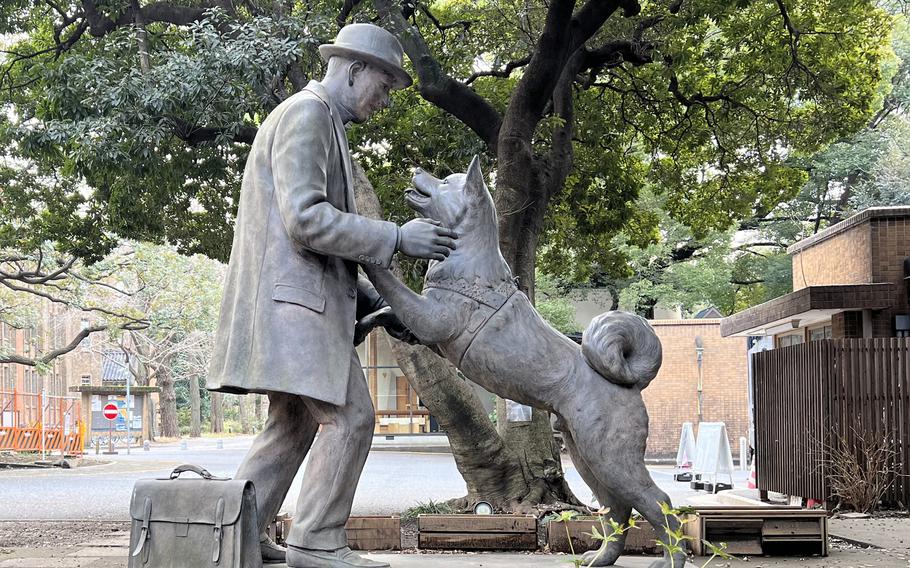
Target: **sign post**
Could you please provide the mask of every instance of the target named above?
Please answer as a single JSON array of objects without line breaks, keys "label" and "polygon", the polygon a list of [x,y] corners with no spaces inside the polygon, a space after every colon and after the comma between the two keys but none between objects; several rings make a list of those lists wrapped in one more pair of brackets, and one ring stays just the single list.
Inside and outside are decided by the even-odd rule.
[{"label": "sign post", "polygon": [[109,448],[106,454],[115,454],[113,443],[113,425],[119,414],[119,407],[114,403],[110,402],[103,407],[102,412],[103,416],[109,421]]}]

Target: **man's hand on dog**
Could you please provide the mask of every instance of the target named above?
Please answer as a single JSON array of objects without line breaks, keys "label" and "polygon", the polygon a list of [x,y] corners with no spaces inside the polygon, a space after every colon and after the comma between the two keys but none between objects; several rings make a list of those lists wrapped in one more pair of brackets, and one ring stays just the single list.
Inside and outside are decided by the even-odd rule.
[{"label": "man's hand on dog", "polygon": [[436,220],[423,218],[409,221],[400,228],[400,236],[399,251],[410,257],[437,260],[444,260],[456,246],[457,234],[452,230],[443,226]]},{"label": "man's hand on dog", "polygon": [[363,342],[369,333],[375,328],[380,326],[385,328],[386,332],[394,338],[412,344],[419,344],[420,340],[408,329],[392,311],[390,307],[386,307],[370,314],[358,321],[355,328],[354,346],[358,345]]}]

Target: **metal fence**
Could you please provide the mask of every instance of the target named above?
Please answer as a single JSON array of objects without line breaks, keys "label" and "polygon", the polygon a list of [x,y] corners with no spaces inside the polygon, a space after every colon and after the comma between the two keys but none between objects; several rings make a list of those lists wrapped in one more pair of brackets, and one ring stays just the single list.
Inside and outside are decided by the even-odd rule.
[{"label": "metal fence", "polygon": [[823,340],[753,354],[756,446],[756,471],[759,489],[823,500],[831,498],[829,463],[838,457],[834,451],[840,438],[857,453],[863,437],[885,442],[889,448],[887,469],[896,471],[883,498],[885,504],[910,507],[910,340],[903,338],[879,338],[873,339]]},{"label": "metal fence", "polygon": [[0,450],[32,452],[60,452],[70,455],[81,455],[83,451],[84,427],[79,400],[74,398],[17,392],[18,391],[0,391]]}]

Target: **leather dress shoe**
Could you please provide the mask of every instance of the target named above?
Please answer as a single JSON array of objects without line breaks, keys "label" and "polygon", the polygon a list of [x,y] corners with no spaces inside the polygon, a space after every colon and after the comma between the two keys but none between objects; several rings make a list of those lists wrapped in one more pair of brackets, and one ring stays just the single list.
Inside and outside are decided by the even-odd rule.
[{"label": "leather dress shoe", "polygon": [[289,568],[390,568],[388,563],[373,561],[360,556],[347,547],[331,551],[306,549],[289,545],[287,555],[287,564]]},{"label": "leather dress shoe", "polygon": [[260,540],[260,548],[263,564],[280,564],[286,562],[286,549],[276,543],[270,538],[267,536]]}]

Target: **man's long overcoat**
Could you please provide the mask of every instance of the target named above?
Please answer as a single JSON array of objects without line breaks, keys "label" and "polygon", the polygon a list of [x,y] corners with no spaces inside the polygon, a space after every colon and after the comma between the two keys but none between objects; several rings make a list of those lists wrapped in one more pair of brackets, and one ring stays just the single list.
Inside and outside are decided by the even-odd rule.
[{"label": "man's long overcoat", "polygon": [[282,103],[268,116],[259,129],[246,164],[235,231],[207,388],[234,393],[275,391],[298,394],[339,405],[345,402],[350,366],[358,289],[357,262],[388,266],[397,246],[398,227],[393,223],[356,216],[349,150],[342,123],[322,85],[315,81]]}]

